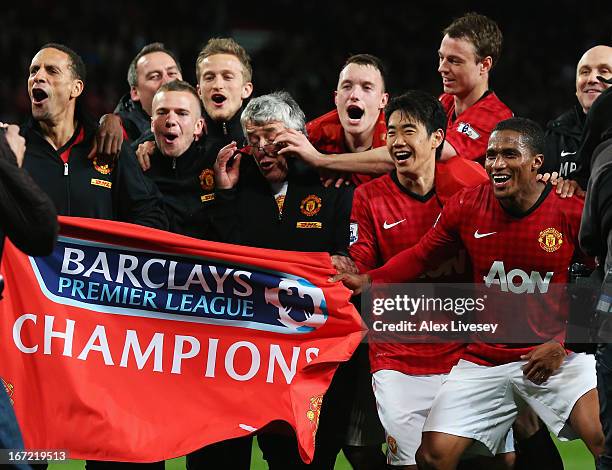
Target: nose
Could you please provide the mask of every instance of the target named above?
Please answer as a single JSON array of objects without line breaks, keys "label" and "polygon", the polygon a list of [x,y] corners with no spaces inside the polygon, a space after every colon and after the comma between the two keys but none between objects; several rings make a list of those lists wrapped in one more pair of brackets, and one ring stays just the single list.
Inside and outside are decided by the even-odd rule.
[{"label": "nose", "polygon": [[487,157],[487,161],[491,163],[490,164],[493,169],[501,169],[505,168],[506,164],[506,162],[502,155],[497,154],[499,155],[496,155],[494,161]]},{"label": "nose", "polygon": [[405,140],[404,136],[400,133],[399,133],[395,135],[395,136],[392,143],[393,147],[400,147],[404,145],[405,145]]},{"label": "nose", "polygon": [[597,78],[597,77],[599,74],[597,70],[596,69],[592,69],[589,74],[587,78],[587,82],[590,83],[599,83],[599,81]]},{"label": "nose", "polygon": [[177,125],[177,115],[175,112],[171,111],[167,114],[166,118],[165,125],[168,128],[172,127],[176,125]]},{"label": "nose", "polygon": [[223,80],[221,76],[216,74],[212,82],[212,85],[214,89],[219,89],[223,88]]},{"label": "nose", "polygon": [[44,82],[46,81],[46,72],[44,71],[44,67],[40,67],[33,76],[32,79],[35,83]]},{"label": "nose", "polygon": [[438,72],[443,72],[447,71],[447,62],[445,59],[441,58],[439,60]]}]

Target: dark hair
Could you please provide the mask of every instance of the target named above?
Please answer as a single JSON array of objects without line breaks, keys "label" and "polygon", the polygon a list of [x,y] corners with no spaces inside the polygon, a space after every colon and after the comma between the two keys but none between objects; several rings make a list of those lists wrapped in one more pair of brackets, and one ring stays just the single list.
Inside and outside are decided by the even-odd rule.
[{"label": "dark hair", "polygon": [[200,98],[196,90],[192,85],[185,81],[179,79],[162,84],[155,94],[156,95],[162,92],[187,92],[193,95],[199,105],[200,112],[202,109]]},{"label": "dark hair", "polygon": [[163,43],[159,42],[154,42],[144,46],[133,59],[128,67],[127,80],[130,87],[136,87],[138,82],[137,69],[137,63],[142,57],[155,52],[162,52],[170,56],[174,61],[180,73],[182,74],[181,68],[176,56],[170,50],[166,49]]},{"label": "dark hair", "polygon": [[[424,125],[429,136],[434,132],[441,128],[445,137],[447,126],[447,117],[441,104],[438,99],[426,92],[419,90],[409,90],[402,95],[392,98],[387,105],[384,112],[386,123],[388,126],[390,116],[398,110],[402,116],[416,122]],[[436,150],[436,159],[440,158],[443,146],[441,144]]]},{"label": "dark hair", "polygon": [[245,82],[250,82],[252,79],[252,67],[250,62],[250,58],[245,49],[232,38],[211,38],[200,52],[196,60],[196,81],[199,82],[200,76],[199,68],[204,59],[210,56],[220,54],[227,54],[235,56],[240,62],[243,68],[243,77]]},{"label": "dark hair", "polygon": [[349,57],[343,65],[342,70],[350,64],[354,64],[368,66],[372,66],[380,72],[382,78],[383,86],[383,90],[385,89],[386,75],[386,71],[382,60],[375,56],[370,54],[357,54]]},{"label": "dark hair", "polygon": [[470,12],[461,17],[454,20],[448,27],[444,29],[443,34],[455,39],[466,39],[474,45],[478,62],[488,56],[492,57],[492,64],[495,65],[499,59],[501,52],[503,39],[501,31],[496,22],[485,16],[474,12]]},{"label": "dark hair", "polygon": [[544,132],[541,126],[531,119],[520,117],[513,117],[499,122],[495,127],[492,132],[509,130],[510,131],[514,131],[520,134],[525,142],[535,154],[544,154]]},{"label": "dark hair", "polygon": [[80,80],[85,84],[86,74],[86,69],[85,65],[81,56],[72,49],[62,44],[56,43],[47,43],[40,48],[40,50],[51,48],[58,50],[67,54],[70,60],[70,69],[74,78]]}]

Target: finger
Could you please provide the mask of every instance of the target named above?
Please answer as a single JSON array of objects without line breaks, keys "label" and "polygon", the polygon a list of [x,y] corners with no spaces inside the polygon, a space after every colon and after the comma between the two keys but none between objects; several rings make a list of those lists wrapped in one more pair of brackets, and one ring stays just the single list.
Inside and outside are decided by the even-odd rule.
[{"label": "finger", "polygon": [[536,362],[532,359],[530,359],[523,367],[523,374],[529,377],[533,374],[533,372],[537,369],[536,365],[537,366]]},{"label": "finger", "polygon": [[151,166],[149,154],[144,154],[142,160],[142,165],[143,171],[145,171],[149,170]]},{"label": "finger", "polygon": [[340,188],[344,182],[345,181],[344,178],[338,178],[336,181],[335,187],[338,188]]},{"label": "finger", "polygon": [[345,273],[341,273],[343,274],[337,274],[333,276],[328,279],[328,282],[334,283],[336,282],[343,281],[347,277]]},{"label": "finger", "polygon": [[97,148],[98,148],[96,139],[94,139],[92,148],[88,155],[87,156],[88,159],[93,159],[97,154]]},{"label": "finger", "polygon": [[323,185],[325,188],[329,188],[333,184],[335,180],[332,178],[325,178],[323,181]]},{"label": "finger", "polygon": [[543,175],[541,174],[537,174],[536,177],[536,181],[540,181],[543,180]]},{"label": "finger", "polygon": [[122,136],[117,136],[114,140],[113,142],[112,155],[117,156],[120,152],[123,141],[123,140]]},{"label": "finger", "polygon": [[112,155],[112,149],[113,141],[112,136],[106,135],[103,140],[103,144],[102,149],[103,147],[103,153],[108,156]]}]

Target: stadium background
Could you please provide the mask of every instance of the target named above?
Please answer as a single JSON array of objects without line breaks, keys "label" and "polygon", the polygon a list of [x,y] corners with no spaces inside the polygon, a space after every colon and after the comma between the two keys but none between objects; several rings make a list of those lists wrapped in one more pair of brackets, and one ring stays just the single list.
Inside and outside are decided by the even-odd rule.
[{"label": "stadium background", "polygon": [[[366,52],[382,57],[387,67],[387,89],[393,95],[410,88],[419,88],[437,95],[441,90],[437,66],[437,53],[442,29],[456,17],[468,11],[483,13],[498,21],[504,36],[502,56],[492,73],[491,87],[517,115],[530,117],[544,125],[574,103],[575,66],[583,51],[599,43],[612,45],[612,2],[561,0],[553,1],[477,2],[473,1],[401,2],[395,0],[374,2],[269,0],[261,2],[224,1],[183,2],[125,1],[88,2],[30,0],[5,4],[0,13],[0,56],[4,65],[0,89],[0,122],[20,122],[30,113],[26,88],[27,72],[32,55],[46,42],[60,42],[72,47],[84,58],[88,71],[84,98],[91,113],[96,116],[112,111],[121,95],[128,91],[126,75],[129,62],[142,46],[159,40],[177,54],[186,80],[195,84],[194,62],[199,50],[211,36],[232,36],[250,52],[254,71],[255,96],[281,89],[289,90],[311,119],[331,109],[338,72],[344,61],[350,54]],[[561,446],[567,469],[586,470],[593,467],[582,443],[572,443]],[[264,468],[257,448],[254,468]],[[75,463],[57,469],[83,468],[82,462]],[[341,457],[336,468],[350,468]],[[172,462],[167,468],[180,468],[181,460]]]}]

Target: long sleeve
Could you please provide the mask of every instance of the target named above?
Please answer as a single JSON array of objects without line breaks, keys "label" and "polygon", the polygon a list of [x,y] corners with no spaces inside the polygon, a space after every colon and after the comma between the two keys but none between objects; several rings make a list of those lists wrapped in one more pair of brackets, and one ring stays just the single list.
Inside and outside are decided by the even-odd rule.
[{"label": "long sleeve", "polygon": [[47,195],[39,188],[25,170],[18,168],[13,154],[4,138],[0,138],[0,230],[4,232],[18,248],[27,254],[34,256],[42,256],[47,255],[53,250],[58,230],[57,215],[54,205]]},{"label": "long sleeve", "polygon": [[386,264],[379,268],[368,272],[373,283],[400,283],[414,281],[422,274],[437,267],[455,254],[461,245],[458,228],[461,218],[461,205],[459,195],[456,195],[445,205],[438,221],[423,237],[419,243],[399,253],[388,260]]},{"label": "long sleeve", "polygon": [[350,253],[352,258],[360,272],[365,272],[374,268],[380,264],[379,261],[378,246],[371,217],[372,213],[367,206],[367,201],[364,195],[364,191],[358,188],[356,189],[354,196],[351,218],[351,224],[357,224],[354,228],[357,239],[350,247]]},{"label": "long sleeve", "polygon": [[161,194],[153,182],[146,178],[138,164],[134,153],[125,142],[117,162],[118,168],[117,180],[118,184],[115,188],[114,198],[119,220],[163,230],[168,230],[168,219],[164,210]]}]

